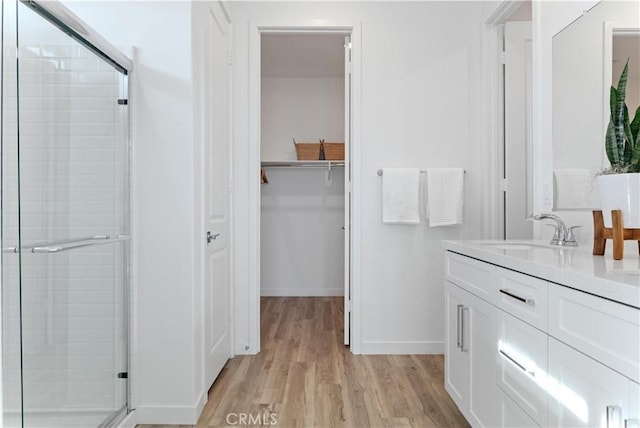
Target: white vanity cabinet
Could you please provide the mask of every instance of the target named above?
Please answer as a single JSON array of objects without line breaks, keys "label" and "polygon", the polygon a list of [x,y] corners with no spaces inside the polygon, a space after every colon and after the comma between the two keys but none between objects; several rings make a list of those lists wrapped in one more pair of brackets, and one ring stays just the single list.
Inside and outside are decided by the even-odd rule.
[{"label": "white vanity cabinet", "polygon": [[539,266],[532,267],[530,275],[525,268],[518,272],[508,259],[502,265],[500,257],[489,257],[486,262],[481,260],[482,253],[470,251],[473,257],[449,250],[445,254],[445,301],[446,305],[445,364],[445,387],[472,426],[527,427],[581,427],[640,428],[640,307],[622,297],[615,302],[616,283],[609,282],[602,284],[608,298],[597,296],[597,279],[591,282],[587,291],[579,290],[580,283],[573,281],[571,287],[558,284],[558,272],[547,280]]}]

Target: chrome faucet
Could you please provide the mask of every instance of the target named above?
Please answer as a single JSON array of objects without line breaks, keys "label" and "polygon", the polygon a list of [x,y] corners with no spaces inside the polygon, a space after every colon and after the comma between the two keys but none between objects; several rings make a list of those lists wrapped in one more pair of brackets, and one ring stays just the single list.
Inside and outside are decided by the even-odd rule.
[{"label": "chrome faucet", "polygon": [[563,220],[558,216],[553,214],[543,213],[531,217],[535,220],[541,220],[548,219],[553,220],[556,224],[554,234],[550,242],[551,245],[554,245],[568,247],[577,247],[578,245],[574,233],[574,229],[580,227],[580,226],[567,227]]}]

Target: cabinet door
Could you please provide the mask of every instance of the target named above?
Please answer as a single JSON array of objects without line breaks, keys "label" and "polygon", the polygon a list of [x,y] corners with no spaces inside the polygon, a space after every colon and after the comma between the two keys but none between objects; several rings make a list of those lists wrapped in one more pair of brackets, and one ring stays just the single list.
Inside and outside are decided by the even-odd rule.
[{"label": "cabinet door", "polygon": [[628,419],[630,387],[630,380],[589,357],[550,337],[549,342],[548,363],[549,373],[544,385],[548,395],[548,416],[549,426],[592,427],[623,427],[623,419]]},{"label": "cabinet door", "polygon": [[464,292],[463,326],[462,351],[469,354],[469,381],[468,420],[473,427],[496,427],[496,422],[495,404],[496,400],[496,351],[497,347],[496,324],[496,307],[469,293]]},{"label": "cabinet door", "polygon": [[445,304],[446,312],[445,335],[445,388],[463,414],[468,406],[469,370],[469,354],[461,351],[462,329],[462,311],[464,307],[463,298],[463,290],[446,280],[445,285]]}]

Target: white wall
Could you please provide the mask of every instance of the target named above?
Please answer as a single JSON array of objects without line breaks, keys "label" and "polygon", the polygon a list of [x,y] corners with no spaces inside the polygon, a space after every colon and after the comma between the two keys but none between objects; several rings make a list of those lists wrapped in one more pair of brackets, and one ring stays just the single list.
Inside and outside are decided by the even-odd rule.
[{"label": "white wall", "polygon": [[131,372],[133,394],[132,405],[137,409],[138,423],[196,423],[202,403],[202,375],[199,362],[201,350],[198,274],[200,255],[196,254],[195,233],[198,213],[194,209],[194,139],[192,77],[192,6],[190,2],[83,2],[69,1],[64,4],[114,45],[134,48],[134,70],[130,78],[131,96],[130,100],[133,150],[133,271],[133,365]]},{"label": "white wall", "polygon": [[261,158],[265,161],[296,160],[296,152],[292,141],[294,137],[297,142],[318,142],[321,138],[328,142],[344,142],[344,78],[326,77],[264,77],[261,84],[262,97],[261,106]]},{"label": "white wall", "polygon": [[[250,145],[249,127],[248,84],[250,74],[249,43],[247,30],[250,26],[296,22],[306,24],[321,22],[325,25],[349,22],[362,24],[362,52],[353,51],[362,64],[361,99],[361,120],[356,131],[362,147],[362,157],[354,161],[354,179],[362,182],[362,193],[354,196],[361,204],[362,217],[354,220],[361,223],[362,242],[354,242],[355,257],[361,260],[361,265],[354,265],[362,283],[361,343],[354,344],[362,353],[419,353],[443,351],[443,281],[441,239],[480,238],[482,225],[483,153],[482,91],[483,25],[482,2],[358,3],[315,3],[238,2],[233,4],[235,65],[234,70],[234,167],[236,227],[235,267],[236,277],[236,349],[240,350],[253,335],[247,312],[253,297],[249,295],[251,272],[255,267],[249,266],[245,255],[250,252],[251,231],[256,229],[247,215],[254,172],[246,161],[256,147]],[[381,221],[381,182],[375,171],[384,166],[430,167],[439,166],[458,166],[466,169],[465,224],[461,227],[431,229],[426,226],[382,226]]]},{"label": "white wall", "polygon": [[267,170],[269,184],[261,185],[261,296],[338,296],[344,294],[344,200],[344,169],[334,168],[331,174],[331,187],[325,187],[325,169],[272,168]]}]

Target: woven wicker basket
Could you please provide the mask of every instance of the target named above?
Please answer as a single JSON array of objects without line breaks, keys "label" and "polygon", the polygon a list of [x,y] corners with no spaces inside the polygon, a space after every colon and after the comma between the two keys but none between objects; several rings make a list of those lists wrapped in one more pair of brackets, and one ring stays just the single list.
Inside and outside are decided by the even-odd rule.
[{"label": "woven wicker basket", "polygon": [[295,146],[298,160],[319,160],[320,156],[321,143],[297,143],[294,138],[293,142]]},{"label": "woven wicker basket", "polygon": [[328,143],[321,140],[322,147],[324,151],[325,159],[328,160],[345,160],[345,147],[344,143]]}]

